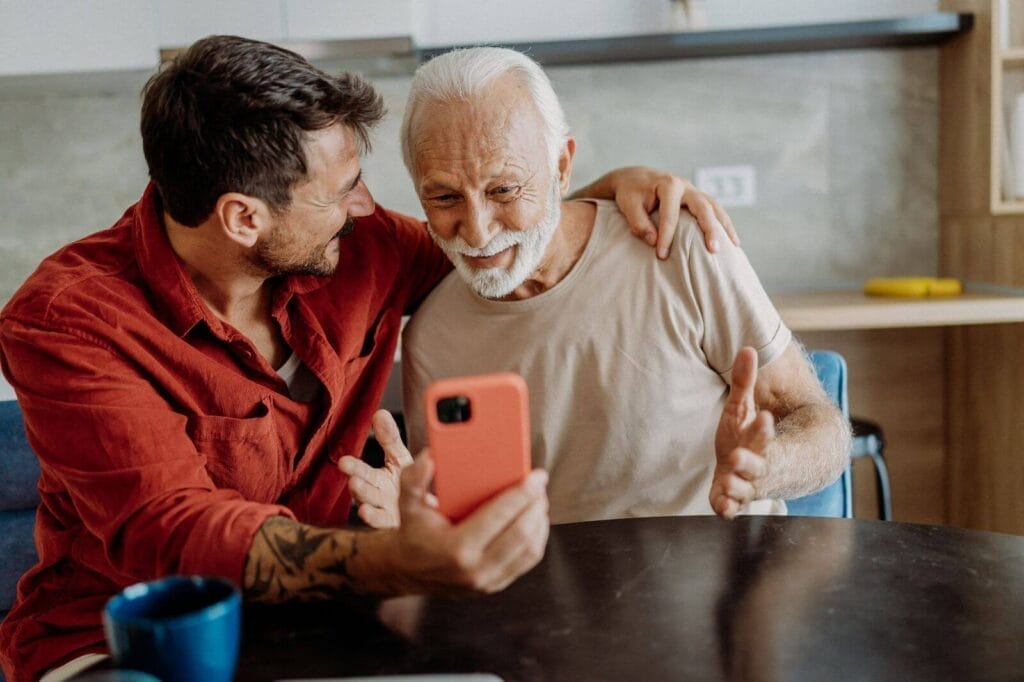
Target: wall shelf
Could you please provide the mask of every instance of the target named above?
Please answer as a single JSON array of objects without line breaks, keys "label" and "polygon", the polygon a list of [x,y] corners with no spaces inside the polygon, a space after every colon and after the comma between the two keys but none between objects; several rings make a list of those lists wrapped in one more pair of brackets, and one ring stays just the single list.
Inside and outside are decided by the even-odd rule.
[{"label": "wall shelf", "polygon": [[[973,13],[934,12],[913,16],[879,20],[740,29],[712,30],[561,41],[525,43],[510,43],[503,46],[526,52],[544,65],[587,64],[591,63],[713,57],[849,49],[938,45],[973,26]],[[418,59],[423,61],[458,46],[440,46],[416,49]]]},{"label": "wall shelf", "polygon": [[964,294],[951,297],[916,298],[894,298],[868,296],[857,290],[785,293],[773,294],[771,298],[787,326],[796,332],[950,326],[1024,322],[1024,289],[1019,293],[988,291],[982,286],[972,292],[970,282]]}]

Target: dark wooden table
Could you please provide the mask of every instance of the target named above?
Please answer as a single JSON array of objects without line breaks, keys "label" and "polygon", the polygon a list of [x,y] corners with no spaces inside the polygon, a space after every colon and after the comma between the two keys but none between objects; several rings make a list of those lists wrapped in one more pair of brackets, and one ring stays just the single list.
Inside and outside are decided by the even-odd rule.
[{"label": "dark wooden table", "polygon": [[748,517],[730,523],[709,516],[584,523],[553,527],[544,562],[501,594],[484,597],[404,599],[385,602],[378,617],[356,617],[338,604],[268,608],[247,607],[238,681],[423,672],[491,672],[506,680],[965,680],[1024,679],[1024,538],[928,526],[843,519]]}]

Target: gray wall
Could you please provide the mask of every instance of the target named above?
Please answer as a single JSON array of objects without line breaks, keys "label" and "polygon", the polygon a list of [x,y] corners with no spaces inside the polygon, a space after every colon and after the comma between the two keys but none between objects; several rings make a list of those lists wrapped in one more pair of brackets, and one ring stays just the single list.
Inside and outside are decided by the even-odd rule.
[{"label": "gray wall", "polygon": [[[937,266],[937,48],[917,48],[554,68],[550,72],[578,141],[575,187],[616,165],[648,163],[691,178],[696,167],[750,163],[758,171],[758,204],[731,210],[749,256],[769,289],[833,286],[877,275],[909,273],[934,274]],[[140,194],[146,180],[137,128],[138,90],[146,75],[137,74],[0,79],[0,302],[5,302],[43,257],[70,240],[110,225]],[[376,136],[375,151],[365,163],[367,182],[381,204],[418,215],[420,210],[400,160],[397,131],[409,78],[405,75],[374,78],[392,112]]]}]

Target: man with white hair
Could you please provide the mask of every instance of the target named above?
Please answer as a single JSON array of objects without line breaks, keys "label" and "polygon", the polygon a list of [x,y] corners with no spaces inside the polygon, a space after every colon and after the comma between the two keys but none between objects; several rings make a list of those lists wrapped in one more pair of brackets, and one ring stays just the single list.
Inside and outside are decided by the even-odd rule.
[{"label": "man with white hair", "polygon": [[533,464],[549,471],[550,518],[555,523],[620,517],[712,513],[730,518],[739,513],[785,513],[784,499],[816,491],[838,477],[848,458],[849,435],[845,421],[823,392],[802,352],[769,300],[743,253],[729,242],[714,256],[701,247],[690,216],[681,219],[667,262],[650,259],[624,228],[624,217],[612,203],[596,200],[564,201],[576,146],[550,82],[537,64],[518,52],[495,47],[449,52],[420,67],[412,83],[402,129],[404,158],[429,221],[429,231],[457,268],[429,296],[405,330],[403,344],[405,407],[413,452],[423,445],[422,391],[429,382],[446,377],[509,370],[521,373],[530,387]]}]

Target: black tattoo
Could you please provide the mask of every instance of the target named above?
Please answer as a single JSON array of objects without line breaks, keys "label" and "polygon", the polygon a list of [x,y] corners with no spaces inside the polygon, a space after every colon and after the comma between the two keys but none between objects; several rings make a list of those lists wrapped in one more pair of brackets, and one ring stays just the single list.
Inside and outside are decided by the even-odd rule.
[{"label": "black tattoo", "polygon": [[358,535],[352,534],[347,549],[336,531],[313,528],[281,517],[266,520],[259,530],[245,562],[244,588],[247,598],[258,601],[280,602],[290,599],[308,600],[321,599],[358,599],[361,591],[355,586],[350,563],[359,553]]}]

